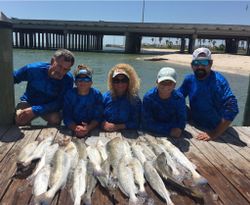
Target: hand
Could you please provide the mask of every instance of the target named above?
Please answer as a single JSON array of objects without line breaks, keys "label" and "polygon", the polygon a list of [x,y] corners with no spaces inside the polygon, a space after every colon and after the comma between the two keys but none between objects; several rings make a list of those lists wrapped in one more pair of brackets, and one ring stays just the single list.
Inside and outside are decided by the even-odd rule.
[{"label": "hand", "polygon": [[78,125],[76,126],[74,131],[77,137],[81,138],[88,134],[89,130],[88,128],[88,124],[87,123],[83,123],[83,121],[81,125]]},{"label": "hand", "polygon": [[215,139],[216,137],[217,136],[213,135],[213,132],[206,132],[208,133],[204,132],[199,133],[196,137],[196,139],[205,141],[209,141]]},{"label": "hand", "polygon": [[183,131],[179,128],[172,128],[170,132],[170,136],[172,137],[179,138],[181,136],[182,132]]},{"label": "hand", "polygon": [[26,108],[22,110],[18,110],[16,114],[16,124],[19,125],[25,125],[29,123],[30,123],[31,120],[35,118],[36,115],[33,112],[31,107],[27,108]]},{"label": "hand", "polygon": [[111,123],[106,121],[102,123],[102,126],[105,131],[112,132],[116,131],[116,125],[113,123]]}]

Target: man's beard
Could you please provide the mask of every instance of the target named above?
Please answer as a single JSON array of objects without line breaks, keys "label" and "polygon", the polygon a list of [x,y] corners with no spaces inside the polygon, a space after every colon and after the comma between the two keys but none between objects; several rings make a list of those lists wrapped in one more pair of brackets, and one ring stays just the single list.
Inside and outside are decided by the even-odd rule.
[{"label": "man's beard", "polygon": [[202,69],[198,69],[194,71],[195,77],[200,80],[205,78],[208,74],[208,72],[206,70]]}]

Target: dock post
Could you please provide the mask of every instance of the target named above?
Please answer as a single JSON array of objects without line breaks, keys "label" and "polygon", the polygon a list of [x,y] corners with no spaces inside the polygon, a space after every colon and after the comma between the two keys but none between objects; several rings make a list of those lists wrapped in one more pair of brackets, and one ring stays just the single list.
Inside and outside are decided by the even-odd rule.
[{"label": "dock post", "polygon": [[249,74],[249,79],[248,92],[246,101],[244,113],[243,126],[250,126],[250,76]]},{"label": "dock post", "polygon": [[0,63],[1,67],[0,84],[0,125],[9,125],[13,124],[14,120],[14,86],[12,72],[13,68],[13,64],[12,59],[13,61],[12,46],[12,23],[1,11],[0,16]]}]

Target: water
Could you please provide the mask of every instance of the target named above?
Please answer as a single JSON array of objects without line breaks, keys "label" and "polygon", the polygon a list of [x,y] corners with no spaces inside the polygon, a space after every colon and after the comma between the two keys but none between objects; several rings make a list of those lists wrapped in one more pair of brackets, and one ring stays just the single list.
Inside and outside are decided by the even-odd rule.
[{"label": "water", "polygon": [[[74,70],[78,64],[85,64],[91,67],[94,71],[93,78],[93,86],[97,88],[102,92],[105,92],[107,89],[107,81],[106,81],[109,69],[118,63],[127,63],[133,66],[136,70],[141,80],[140,97],[143,97],[143,94],[152,87],[155,86],[156,76],[161,67],[171,66],[175,68],[178,76],[177,81],[177,88],[181,84],[183,79],[185,75],[191,72],[191,68],[180,65],[176,65],[164,62],[153,62],[149,61],[137,60],[137,58],[141,58],[146,56],[146,54],[124,54],[119,52],[115,53],[106,53],[98,52],[100,53],[88,52],[74,52],[76,59],[75,65],[74,65],[72,70]],[[248,77],[223,73],[227,79],[230,85],[233,92],[237,96],[240,112],[234,121],[232,125],[241,125],[243,117],[245,103],[246,101],[248,85]],[[40,61],[49,62],[52,56],[55,51],[33,50],[13,49],[13,67],[16,68],[22,67],[24,65],[33,62]],[[17,103],[19,99],[25,89],[26,83],[22,83],[15,86],[15,99]]]}]

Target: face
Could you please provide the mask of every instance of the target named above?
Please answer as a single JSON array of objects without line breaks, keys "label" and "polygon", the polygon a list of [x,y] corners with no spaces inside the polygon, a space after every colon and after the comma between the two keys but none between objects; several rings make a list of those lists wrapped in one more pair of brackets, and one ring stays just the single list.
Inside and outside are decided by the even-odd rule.
[{"label": "face", "polygon": [[69,62],[65,61],[63,57],[61,57],[57,59],[52,59],[51,66],[49,69],[49,76],[52,78],[56,79],[61,80],[68,71],[70,71],[71,65],[72,67],[71,62]]},{"label": "face", "polygon": [[[193,60],[191,64],[193,70],[195,75],[198,80],[202,80],[209,76],[211,70],[212,62],[213,61],[205,59],[203,60]],[[201,57],[203,57],[202,54]]]},{"label": "face", "polygon": [[170,80],[167,80],[163,81],[157,84],[159,96],[163,99],[169,97],[174,89],[176,84],[176,83]]},{"label": "face", "polygon": [[129,85],[129,81],[128,77],[122,74],[121,75],[117,75],[116,77],[112,79],[113,88],[115,93],[119,96],[120,96],[126,93]]},{"label": "face", "polygon": [[75,83],[77,87],[77,89],[84,92],[84,91],[88,91],[92,85],[92,79],[90,80],[91,79],[87,76],[85,75],[81,75],[77,77],[75,81]]}]

